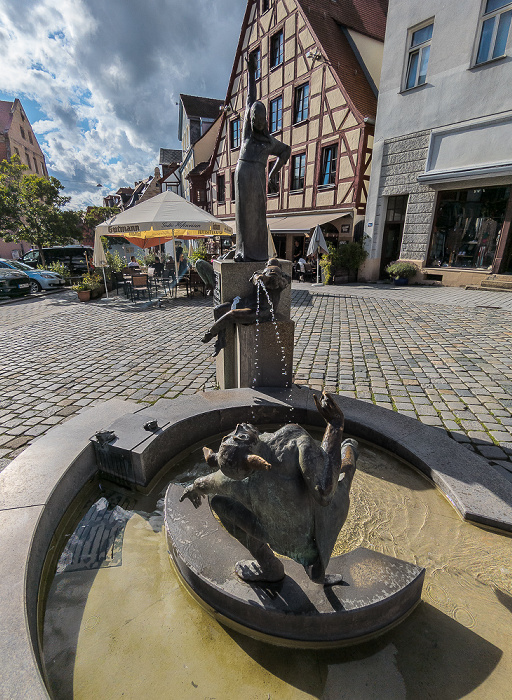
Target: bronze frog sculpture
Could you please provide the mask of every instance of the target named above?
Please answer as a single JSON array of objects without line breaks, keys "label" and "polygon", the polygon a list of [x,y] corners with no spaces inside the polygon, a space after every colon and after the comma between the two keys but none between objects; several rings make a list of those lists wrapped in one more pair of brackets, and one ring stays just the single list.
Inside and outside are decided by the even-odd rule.
[{"label": "bronze frog sculpture", "polygon": [[211,467],[218,467],[217,471],[197,479],[186,488],[180,500],[189,499],[197,509],[208,495],[211,507],[229,533],[248,549],[255,560],[237,562],[235,569],[238,576],[248,582],[276,582],[284,578],[284,565],[274,552],[288,557],[303,565],[311,581],[326,585],[340,583],[341,577],[325,575],[335,542],[348,514],[350,489],[356,468],[357,444],[353,439],[343,440],[344,416],[330,394],[323,393],[321,399],[314,397],[317,409],[327,423],[321,446],[300,425],[288,424],[273,433],[261,433],[249,423],[238,424],[234,431],[224,438],[217,453],[204,447],[205,462]]}]

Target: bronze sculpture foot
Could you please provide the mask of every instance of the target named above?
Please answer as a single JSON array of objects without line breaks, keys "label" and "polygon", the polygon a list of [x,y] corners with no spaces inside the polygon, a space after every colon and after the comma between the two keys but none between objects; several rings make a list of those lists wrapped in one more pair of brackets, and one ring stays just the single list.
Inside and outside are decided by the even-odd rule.
[{"label": "bronze sculpture foot", "polygon": [[272,565],[267,565],[263,568],[257,560],[243,560],[236,563],[235,568],[235,572],[243,581],[250,583],[273,583],[281,581],[285,576],[283,563],[274,556],[275,561]]}]

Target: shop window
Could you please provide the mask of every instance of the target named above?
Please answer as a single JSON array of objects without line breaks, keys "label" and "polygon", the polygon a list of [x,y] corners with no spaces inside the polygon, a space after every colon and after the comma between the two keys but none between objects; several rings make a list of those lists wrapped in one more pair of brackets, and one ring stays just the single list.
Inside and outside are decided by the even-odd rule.
[{"label": "shop window", "polygon": [[406,80],[405,89],[408,89],[419,86],[425,83],[429,58],[431,42],[433,31],[433,22],[409,33],[410,39],[408,54]]},{"label": "shop window", "polygon": [[283,31],[281,30],[271,37],[270,44],[270,67],[273,68],[283,63]]},{"label": "shop window", "polygon": [[230,122],[230,135],[231,149],[235,149],[240,147],[240,117]]},{"label": "shop window", "polygon": [[270,102],[270,131],[274,132],[282,129],[282,114],[283,106],[282,97],[280,96]]},{"label": "shop window", "polygon": [[482,187],[484,188],[447,191],[441,191],[439,195],[427,265],[431,267],[454,267],[490,269],[493,263],[499,239],[505,218],[505,214],[511,191],[511,187]]},{"label": "shop window", "polygon": [[306,153],[298,155],[293,156],[292,161],[292,181],[291,190],[300,190],[304,188],[305,171]]},{"label": "shop window", "polygon": [[309,84],[303,84],[305,85],[298,86],[295,91],[294,114],[294,123],[298,123],[308,119],[309,109]]},{"label": "shop window", "polygon": [[479,35],[479,42],[476,60],[476,65],[505,55],[506,47],[509,34],[512,16],[512,3],[508,0],[486,0],[484,11],[480,20]]},{"label": "shop window", "polygon": [[225,175],[217,175],[217,201],[220,202],[225,202]]},{"label": "shop window", "polygon": [[321,171],[319,184],[322,186],[335,184],[336,180],[337,158],[337,144],[332,145],[322,149]]}]

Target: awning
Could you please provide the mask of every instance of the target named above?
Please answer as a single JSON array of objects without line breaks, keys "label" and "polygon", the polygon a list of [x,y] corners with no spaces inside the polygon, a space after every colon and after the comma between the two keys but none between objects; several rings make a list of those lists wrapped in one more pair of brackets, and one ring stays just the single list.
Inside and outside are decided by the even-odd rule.
[{"label": "awning", "polygon": [[327,223],[332,223],[341,218],[353,216],[351,212],[332,212],[321,214],[312,213],[304,215],[292,215],[288,216],[271,218],[267,217],[267,222],[273,234],[307,234],[317,225],[321,225]]}]

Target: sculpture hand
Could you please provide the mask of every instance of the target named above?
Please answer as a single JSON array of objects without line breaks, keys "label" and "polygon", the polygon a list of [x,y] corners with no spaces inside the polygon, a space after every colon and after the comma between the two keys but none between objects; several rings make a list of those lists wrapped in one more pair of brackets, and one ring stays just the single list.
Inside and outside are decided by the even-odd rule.
[{"label": "sculpture hand", "polygon": [[328,423],[336,427],[343,426],[344,421],[344,417],[343,413],[330,394],[323,392],[320,401],[316,395],[313,397],[318,411],[326,421]]},{"label": "sculpture hand", "polygon": [[191,484],[186,488],[181,497],[179,502],[183,502],[187,498],[190,500],[196,509],[201,505],[204,494],[199,490],[196,484]]},{"label": "sculpture hand", "polygon": [[253,53],[249,53],[246,59],[247,65],[250,72],[255,73],[257,69],[257,61],[256,52],[251,52]]}]

